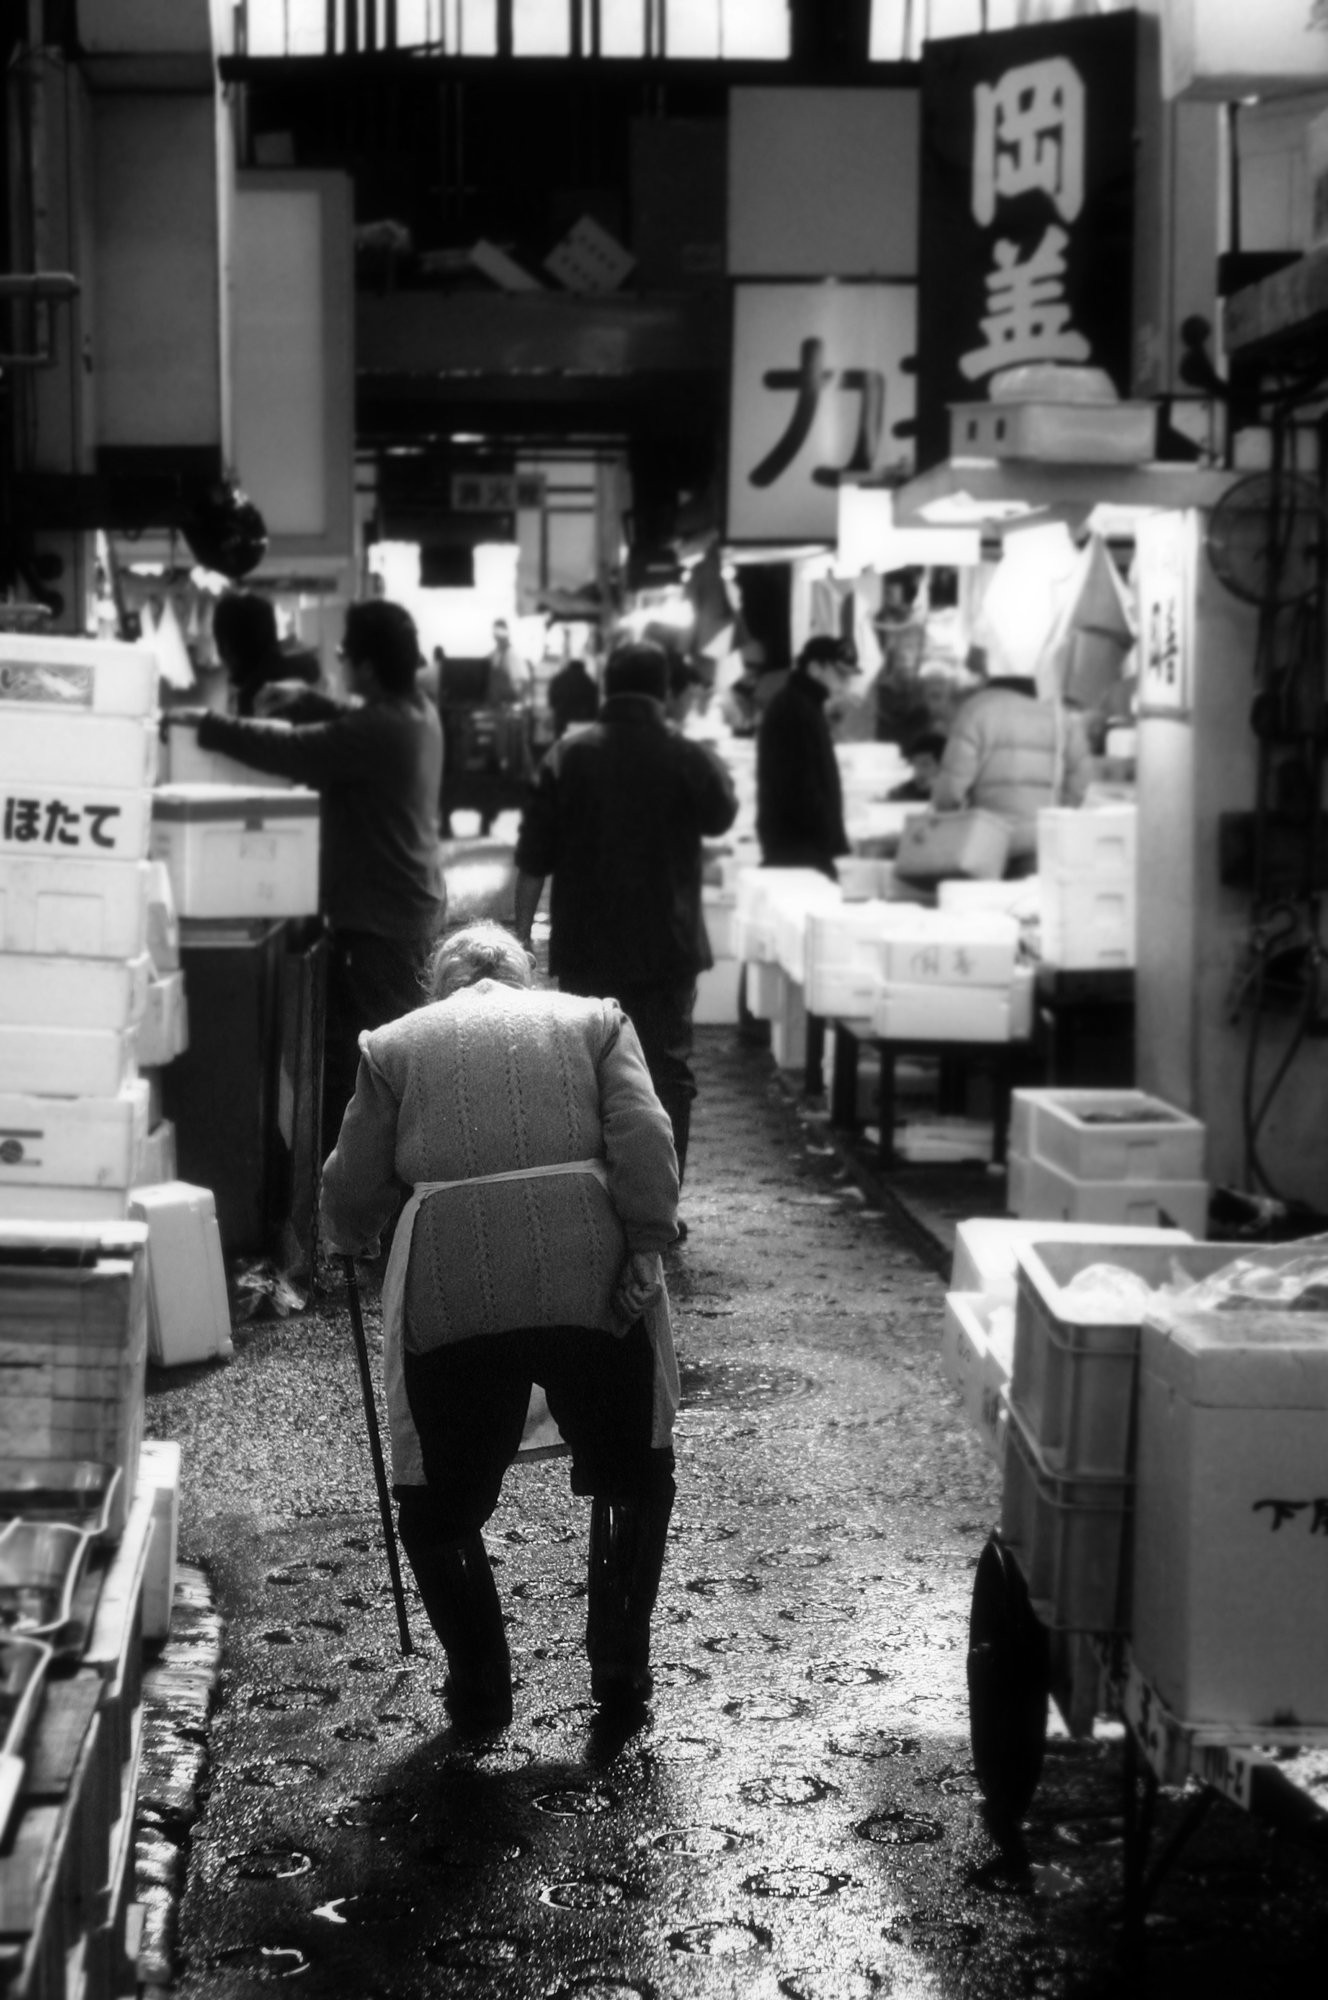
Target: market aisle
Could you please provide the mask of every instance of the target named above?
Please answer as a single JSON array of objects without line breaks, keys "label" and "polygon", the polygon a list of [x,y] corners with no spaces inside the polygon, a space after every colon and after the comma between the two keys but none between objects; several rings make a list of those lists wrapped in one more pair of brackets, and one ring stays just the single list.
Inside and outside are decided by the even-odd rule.
[{"label": "market aisle", "polygon": [[971,1568],[998,1505],[998,1480],[965,1428],[938,1365],[943,1287],[804,1143],[767,1057],[712,1029],[703,1033],[686,1247],[671,1256],[684,1385],[677,1509],[656,1623],[657,1692],[649,1725],[623,1742],[595,1721],[582,1648],[586,1504],[571,1500],[562,1461],[515,1470],[489,1532],[519,1680],[513,1728],[480,1747],[456,1742],[439,1703],[443,1661],[412,1595],[416,1658],[399,1657],[345,1312],[242,1332],[234,1364],[157,1384],[149,1428],[184,1445],[183,1555],[211,1571],[226,1637],[205,1810],[195,1827],[181,1930],[181,1995],[232,2000],[294,1975],[304,1995],[750,1996],[848,2000],[867,1995],[1083,1993],[1109,1961],[1115,1871],[1111,1749],[1062,1745],[1034,1809],[1034,1874],[1010,1881],[982,1825],[968,1751],[964,1665]]}]

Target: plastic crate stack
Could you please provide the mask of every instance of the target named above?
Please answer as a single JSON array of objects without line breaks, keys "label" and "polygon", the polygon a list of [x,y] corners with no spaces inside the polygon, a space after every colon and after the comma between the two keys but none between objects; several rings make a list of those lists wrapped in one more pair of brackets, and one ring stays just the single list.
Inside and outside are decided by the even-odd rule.
[{"label": "plastic crate stack", "polygon": [[1202,1122],[1144,1092],[1129,1090],[1023,1089],[1013,1092],[1007,1170],[1007,1204],[1013,1214],[1024,1217],[1138,1227],[1176,1226],[1197,1237],[1207,1234],[1208,1184],[1204,1177],[1206,1130]]},{"label": "plastic crate stack", "polygon": [[148,947],[152,802],[158,755],[157,662],[151,649],[113,641],[0,633],[0,1218],[16,1221],[118,1221],[127,1215],[129,1190],[140,1176],[150,1120],[150,1092],[137,1070],[136,1038],[146,1013],[153,970]]}]

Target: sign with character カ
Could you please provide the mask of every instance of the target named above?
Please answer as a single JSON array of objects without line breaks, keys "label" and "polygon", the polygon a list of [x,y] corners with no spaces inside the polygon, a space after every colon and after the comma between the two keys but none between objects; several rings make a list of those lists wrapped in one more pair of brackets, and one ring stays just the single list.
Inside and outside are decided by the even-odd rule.
[{"label": "sign with character \u30ab", "polygon": [[1136,23],[1132,12],[929,42],[924,50],[918,346],[918,461],[925,470],[949,453],[949,405],[987,399],[993,377],[1010,368],[1041,362],[1102,369],[1123,397],[1130,392],[1134,282]]},{"label": "sign with character \u30ab", "polygon": [[903,366],[915,352],[915,287],[908,283],[751,283],[735,286],[730,408],[727,539],[742,542],[835,541],[837,533],[839,483],[878,474],[912,456],[893,431],[914,414],[914,387]]}]

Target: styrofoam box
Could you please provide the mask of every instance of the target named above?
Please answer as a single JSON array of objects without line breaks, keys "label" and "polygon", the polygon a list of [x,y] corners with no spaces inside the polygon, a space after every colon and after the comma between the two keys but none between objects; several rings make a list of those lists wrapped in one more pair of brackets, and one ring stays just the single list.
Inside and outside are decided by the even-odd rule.
[{"label": "styrofoam box", "polygon": [[1043,1161],[1011,1151],[1007,1161],[1007,1205],[1015,1215],[1055,1220],[1109,1223],[1127,1227],[1175,1226],[1202,1240],[1207,1231],[1208,1183],[1178,1180],[1113,1182],[1080,1180]]},{"label": "styrofoam box", "polygon": [[736,1024],[738,1019],[738,993],[742,967],[740,961],[730,958],[718,959],[713,967],[700,973],[697,980],[697,993],[692,1015],[693,1023],[700,1025]]},{"label": "styrofoam box", "polygon": [[735,940],[736,924],[736,893],[718,888],[702,888],[702,912],[712,955],[717,961],[736,960]]},{"label": "styrofoam box", "polygon": [[1002,911],[1024,921],[1036,918],[1040,914],[1039,881],[1035,875],[1021,878],[989,880],[946,879],[937,885],[937,908],[946,914],[970,913],[976,911]]},{"label": "styrofoam box", "polygon": [[888,985],[964,985],[999,988],[1007,987],[1013,975],[1020,934],[1015,920],[1004,912],[945,913],[938,910],[911,910],[904,904],[893,905],[894,917],[880,942],[879,957],[883,978]]},{"label": "styrofoam box", "polygon": [[845,902],[807,913],[801,974],[808,1011],[820,1016],[846,1019],[867,1016],[883,984],[878,946],[881,934],[900,919],[900,906],[879,901]]},{"label": "styrofoam box", "polygon": [[59,635],[8,633],[0,635],[0,712],[9,715],[9,704],[59,709],[67,715],[148,716],[157,704],[159,669],[156,655],[151,646]]},{"label": "styrofoam box", "polygon": [[950,450],[953,457],[1021,458],[1055,463],[1144,464],[1155,456],[1157,411],[1154,403],[1121,401],[1108,404],[1026,401],[993,401],[950,404]]},{"label": "styrofoam box", "polygon": [[147,1008],[150,965],[146,952],[131,960],[95,959],[28,954],[0,955],[0,1027],[37,1024],[57,1028],[121,1028],[138,1026]]},{"label": "styrofoam box", "polygon": [[747,964],[746,998],[748,1010],[755,1018],[772,1021],[779,1012],[783,1001],[784,976],[779,967],[771,963],[760,961]]},{"label": "styrofoam box", "polygon": [[892,985],[884,987],[871,1012],[873,1034],[885,1040],[934,1040],[940,1042],[1004,1042],[1011,1038],[1010,990],[989,986]]},{"label": "styrofoam box", "polygon": [[1005,1390],[1009,1380],[1011,1359],[1009,1337],[1002,1333],[999,1313],[993,1324],[993,1312],[1001,1303],[977,1294],[951,1294],[946,1295],[943,1340],[943,1361],[963,1400],[967,1420],[984,1447],[999,1466],[1004,1460],[1008,1419]]},{"label": "styrofoam box", "polygon": [[1120,1629],[1127,1616],[1132,1484],[1131,1480],[1057,1476],[1042,1463],[1035,1444],[1011,1407],[1007,1432],[1001,1514],[1001,1536],[1016,1556],[1037,1615],[1050,1629],[1107,1632]]},{"label": "styrofoam box", "polygon": [[141,861],[147,857],[151,832],[153,791],[145,785],[123,790],[108,786],[40,783],[19,777],[0,779],[0,857],[57,858],[62,869],[74,860],[109,861]]},{"label": "styrofoam box", "polygon": [[1015,1151],[1043,1160],[1082,1180],[1198,1180],[1204,1177],[1206,1128],[1202,1122],[1150,1095],[1137,1091],[1044,1089],[1012,1092],[1010,1144]]},{"label": "styrofoam box", "polygon": [[1131,804],[1087,810],[1082,808],[1042,808],[1037,813],[1038,874],[1090,874],[1101,880],[1120,875],[1133,879],[1136,867],[1138,809]]},{"label": "styrofoam box", "polygon": [[98,1223],[125,1220],[128,1215],[129,1191],[127,1187],[85,1187],[0,1180],[0,1221],[49,1223],[86,1222]]},{"label": "styrofoam box", "polygon": [[210,783],[244,787],[250,789],[290,789],[295,782],[285,776],[259,771],[219,751],[206,749],[200,746],[196,730],[183,726],[168,729],[163,759],[162,782],[174,785],[184,783]]},{"label": "styrofoam box", "polygon": [[151,1185],[178,1179],[175,1129],[173,1121],[162,1119],[148,1133],[144,1142],[135,1179],[136,1184]]},{"label": "styrofoam box", "polygon": [[144,1571],[141,1618],[143,1639],[151,1641],[165,1640],[169,1632],[177,1566],[181,1462],[180,1444],[174,1440],[144,1439],[139,1452],[138,1491],[148,1488],[153,1492],[152,1524]]},{"label": "styrofoam box", "polygon": [[956,1227],[950,1282],[953,1291],[979,1292],[1013,1305],[1016,1293],[1018,1252],[1030,1243],[1067,1240],[1091,1244],[1104,1261],[1111,1261],[1112,1245],[1131,1246],[1193,1242],[1185,1231],[1170,1229],[1126,1229],[1113,1224],[1091,1224],[1010,1218],[980,1217],[963,1220]]},{"label": "styrofoam box", "polygon": [[1064,970],[1128,969],[1136,964],[1137,952],[1137,889],[1133,878],[1120,877],[1112,883],[1086,873],[1054,876],[1044,872],[1040,877],[1041,956],[1046,963]]},{"label": "styrofoam box", "polygon": [[735,915],[735,955],[752,962],[773,961],[778,957],[777,928],[779,911],[820,907],[843,900],[837,883],[817,870],[761,868],[740,872],[737,884],[737,901]]},{"label": "styrofoam box", "polygon": [[178,970],[152,980],[147,984],[145,1012],[137,1032],[136,1052],[138,1060],[146,1066],[155,1067],[170,1063],[188,1048],[188,1024],[184,973]]},{"label": "styrofoam box", "polygon": [[120,790],[154,785],[158,774],[159,740],[157,721],[135,716],[81,715],[22,706],[0,710],[0,780],[35,785],[110,786]]},{"label": "styrofoam box", "polygon": [[134,960],[146,949],[148,938],[149,864],[143,861],[113,862],[27,856],[9,852],[0,854],[0,952]]},{"label": "styrofoam box", "polygon": [[0,1093],[27,1093],[65,1098],[114,1097],[134,1074],[135,1030],[57,1028],[0,1025]]},{"label": "styrofoam box", "polygon": [[879,900],[889,865],[879,858],[859,855],[839,856],[835,862],[836,878],[846,904]]},{"label": "styrofoam box", "polygon": [[149,1357],[159,1366],[173,1366],[231,1355],[232,1343],[225,1273],[212,1191],[182,1182],[176,1181],[132,1190],[130,1214],[148,1227]]},{"label": "styrofoam box", "polygon": [[1328,1592],[1324,1586],[1325,1545],[1321,1511],[1328,1457],[1328,1318],[1315,1312],[1258,1313],[1253,1333],[1246,1312],[1216,1311],[1170,1322],[1165,1333],[1146,1320],[1141,1337],[1132,1646],[1136,1666],[1174,1714],[1186,1722],[1248,1727],[1282,1724],[1328,1726]]},{"label": "styrofoam box", "polygon": [[152,854],[167,862],[178,915],[182,918],[290,917],[315,914],[318,908],[319,801],[317,792],[300,788],[278,791],[200,784],[159,788],[153,798]]},{"label": "styrofoam box", "polygon": [[150,872],[147,929],[149,954],[155,974],[162,976],[179,969],[179,924],[169,870],[164,860],[154,860],[147,864]]}]

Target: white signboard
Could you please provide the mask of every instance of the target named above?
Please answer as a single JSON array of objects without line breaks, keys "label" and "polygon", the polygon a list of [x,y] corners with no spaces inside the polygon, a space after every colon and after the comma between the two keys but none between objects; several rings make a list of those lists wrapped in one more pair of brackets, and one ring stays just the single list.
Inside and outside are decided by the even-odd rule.
[{"label": "white signboard", "polygon": [[735,287],[730,412],[727,537],[736,542],[836,541],[839,482],[912,465],[912,447],[893,435],[893,427],[914,415],[914,383],[903,364],[915,353],[916,289],[912,284],[749,284]]},{"label": "white signboard", "polygon": [[1192,510],[1160,512],[1140,522],[1137,539],[1138,598],[1140,619],[1138,705],[1140,713],[1186,715],[1192,707],[1193,613],[1198,547],[1199,514]]}]

